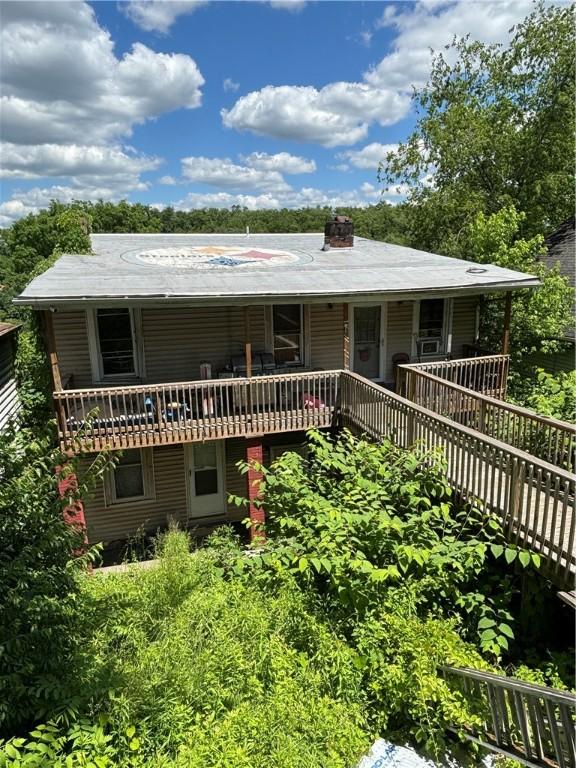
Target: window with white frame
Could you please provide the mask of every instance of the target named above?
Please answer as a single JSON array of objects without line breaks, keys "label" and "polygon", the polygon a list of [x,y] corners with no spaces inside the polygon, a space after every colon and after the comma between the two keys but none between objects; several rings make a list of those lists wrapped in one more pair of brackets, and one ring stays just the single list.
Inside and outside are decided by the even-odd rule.
[{"label": "window with white frame", "polygon": [[273,305],[272,310],[272,323],[273,353],[277,365],[296,365],[304,363],[304,355],[303,308],[301,304],[287,304],[283,305]]},{"label": "window with white frame", "polygon": [[125,449],[117,465],[107,478],[107,495],[109,502],[113,504],[125,502],[131,502],[153,498],[154,494],[154,483],[152,457],[152,449]]},{"label": "window with white frame", "polygon": [[135,345],[134,320],[132,310],[125,308],[108,308],[95,310],[95,326],[100,378],[108,378],[132,376],[137,376],[137,357]]}]

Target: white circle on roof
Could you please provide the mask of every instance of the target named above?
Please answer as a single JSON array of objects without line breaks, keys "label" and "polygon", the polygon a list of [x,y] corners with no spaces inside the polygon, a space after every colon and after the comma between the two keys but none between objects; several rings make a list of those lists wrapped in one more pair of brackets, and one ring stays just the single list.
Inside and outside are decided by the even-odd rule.
[{"label": "white circle on roof", "polygon": [[289,252],[256,247],[198,246],[193,247],[185,246],[175,246],[150,249],[134,254],[125,254],[125,258],[131,261],[153,266],[200,270],[232,270],[244,267],[264,269],[297,263],[301,259],[296,255]]}]

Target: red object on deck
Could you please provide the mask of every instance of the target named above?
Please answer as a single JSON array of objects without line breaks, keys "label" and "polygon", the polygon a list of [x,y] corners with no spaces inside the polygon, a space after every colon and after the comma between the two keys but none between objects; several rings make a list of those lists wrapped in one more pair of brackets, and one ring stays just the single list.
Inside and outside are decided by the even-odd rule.
[{"label": "red object on deck", "polygon": [[247,442],[246,455],[246,460],[249,466],[247,475],[249,507],[249,517],[253,524],[250,530],[251,541],[262,540],[266,537],[262,529],[265,522],[265,513],[263,507],[253,503],[260,498],[259,483],[262,479],[262,473],[252,466],[254,461],[262,466],[263,460],[263,447],[261,441],[257,439],[249,439]]}]

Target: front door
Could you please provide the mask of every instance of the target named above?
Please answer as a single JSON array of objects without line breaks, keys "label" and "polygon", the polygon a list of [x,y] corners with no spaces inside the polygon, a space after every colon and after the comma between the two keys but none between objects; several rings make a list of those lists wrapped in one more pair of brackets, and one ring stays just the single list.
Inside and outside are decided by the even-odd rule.
[{"label": "front door", "polygon": [[353,321],[353,371],[366,378],[374,380],[380,378],[380,373],[382,311],[381,305],[359,306],[354,306]]},{"label": "front door", "polygon": [[189,516],[194,518],[219,516],[225,514],[224,473],[225,468],[224,455],[224,441],[208,441],[203,443],[187,444],[186,449],[186,460],[187,472]]}]

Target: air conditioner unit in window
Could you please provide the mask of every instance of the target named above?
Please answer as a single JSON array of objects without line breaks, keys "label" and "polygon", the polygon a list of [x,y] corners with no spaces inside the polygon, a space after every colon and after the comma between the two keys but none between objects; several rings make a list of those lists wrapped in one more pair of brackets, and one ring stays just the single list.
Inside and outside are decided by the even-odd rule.
[{"label": "air conditioner unit in window", "polygon": [[437,338],[435,339],[424,339],[418,340],[418,352],[419,356],[436,355],[440,354],[441,350],[441,339]]}]

